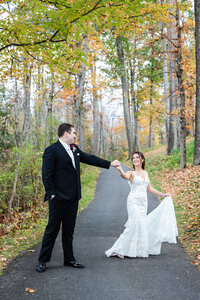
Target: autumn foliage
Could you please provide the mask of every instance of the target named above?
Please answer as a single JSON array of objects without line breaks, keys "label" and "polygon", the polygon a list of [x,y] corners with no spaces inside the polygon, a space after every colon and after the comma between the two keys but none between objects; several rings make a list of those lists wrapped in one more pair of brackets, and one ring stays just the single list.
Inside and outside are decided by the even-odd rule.
[{"label": "autumn foliage", "polygon": [[162,173],[162,189],[166,191],[170,191],[171,195],[174,200],[177,212],[180,227],[179,238],[189,254],[195,254],[194,263],[200,267],[200,166],[189,166],[182,171],[176,169],[171,171],[166,168]]},{"label": "autumn foliage", "polygon": [[[180,158],[180,153],[175,153],[170,157],[166,157],[163,153],[166,149],[163,147],[158,149],[147,152],[145,155],[147,159],[147,166],[152,179],[165,193],[170,193],[174,202],[178,226],[179,235],[178,238],[181,243],[191,257],[194,264],[200,267],[200,166],[193,166],[188,161],[188,166],[184,170],[180,171],[178,165]],[[191,152],[193,141],[188,146],[188,152]]]}]

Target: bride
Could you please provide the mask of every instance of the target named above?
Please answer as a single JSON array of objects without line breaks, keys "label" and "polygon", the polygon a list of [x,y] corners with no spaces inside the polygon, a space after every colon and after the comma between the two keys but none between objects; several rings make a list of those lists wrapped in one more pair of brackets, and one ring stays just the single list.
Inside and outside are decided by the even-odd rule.
[{"label": "bride", "polygon": [[[117,256],[121,258],[125,256],[132,257],[147,257],[150,255],[156,255],[160,254],[162,242],[176,243],[176,237],[178,234],[174,209],[172,200],[169,194],[165,194],[153,188],[148,177],[148,173],[144,170],[145,166],[145,158],[142,152],[135,152],[132,157],[133,167],[131,171],[124,172],[121,166],[117,167],[122,177],[127,180],[131,189],[127,199],[128,220],[125,225],[125,229],[118,239],[110,249],[105,252],[108,257],[113,256]],[[147,190],[156,195],[165,198],[151,213],[147,215]]]}]

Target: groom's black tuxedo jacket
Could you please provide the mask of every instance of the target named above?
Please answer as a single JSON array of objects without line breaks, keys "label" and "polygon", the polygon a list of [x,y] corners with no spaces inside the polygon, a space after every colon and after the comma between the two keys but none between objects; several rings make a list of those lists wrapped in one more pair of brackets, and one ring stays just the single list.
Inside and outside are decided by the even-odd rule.
[{"label": "groom's black tuxedo jacket", "polygon": [[44,201],[50,199],[51,195],[55,195],[56,200],[65,201],[79,200],[81,197],[80,167],[80,162],[99,167],[106,168],[108,169],[110,166],[110,162],[93,155],[90,155],[80,150],[77,145],[73,144],[71,147],[74,157],[76,168],[76,170],[73,166],[71,158],[59,140],[58,141],[45,149],[43,157],[42,174],[43,182],[46,192]]}]

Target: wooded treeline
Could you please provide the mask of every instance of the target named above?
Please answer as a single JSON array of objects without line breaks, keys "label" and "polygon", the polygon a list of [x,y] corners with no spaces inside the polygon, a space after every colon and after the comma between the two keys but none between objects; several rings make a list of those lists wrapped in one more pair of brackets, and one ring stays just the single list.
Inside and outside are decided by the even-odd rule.
[{"label": "wooded treeline", "polygon": [[[73,123],[78,133],[78,143],[83,150],[99,155],[120,159],[125,155],[129,158],[133,151],[152,147],[159,144],[167,144],[167,155],[180,147],[181,153],[180,170],[186,166],[186,136],[190,133],[195,139],[194,164],[200,164],[200,94],[199,90],[200,56],[200,1],[195,1],[195,14],[190,1],[170,0],[153,1],[125,0],[121,1],[87,0],[39,0],[27,1],[13,0],[9,1],[1,1],[0,38],[1,57],[0,62],[0,104],[1,134],[0,138],[2,175],[0,175],[1,197],[0,207],[2,214],[28,209],[35,206],[42,197],[41,177],[40,172],[42,151],[57,138],[56,129],[61,122]],[[110,104],[115,108],[123,105],[123,118],[116,116],[112,119],[109,113]]]}]

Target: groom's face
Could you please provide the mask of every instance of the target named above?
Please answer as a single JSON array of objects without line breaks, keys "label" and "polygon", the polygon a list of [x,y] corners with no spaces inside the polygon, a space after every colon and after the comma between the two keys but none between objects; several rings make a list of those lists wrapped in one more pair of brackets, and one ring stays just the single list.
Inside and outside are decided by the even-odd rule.
[{"label": "groom's face", "polygon": [[66,138],[67,144],[71,144],[75,143],[76,137],[76,132],[74,128],[72,127],[70,132],[65,132],[65,136]]}]

